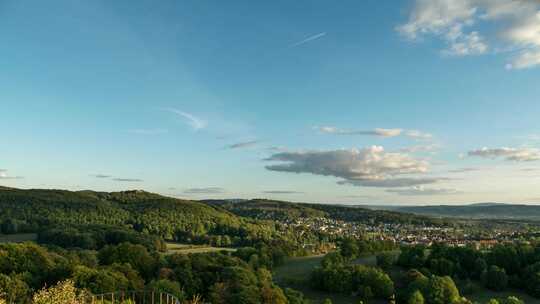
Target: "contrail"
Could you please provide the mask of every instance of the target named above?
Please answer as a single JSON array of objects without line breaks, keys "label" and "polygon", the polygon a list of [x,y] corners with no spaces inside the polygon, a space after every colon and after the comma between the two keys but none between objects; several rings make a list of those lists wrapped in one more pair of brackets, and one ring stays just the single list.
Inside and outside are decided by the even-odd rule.
[{"label": "contrail", "polygon": [[323,32],[316,34],[305,39],[295,43],[289,46],[290,48],[297,47],[304,44],[309,42],[320,38],[326,35],[326,32]]}]

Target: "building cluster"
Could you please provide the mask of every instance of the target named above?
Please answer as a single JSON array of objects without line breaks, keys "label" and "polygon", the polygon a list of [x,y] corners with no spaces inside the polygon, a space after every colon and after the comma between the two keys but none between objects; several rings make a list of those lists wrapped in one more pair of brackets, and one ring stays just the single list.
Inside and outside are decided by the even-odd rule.
[{"label": "building cluster", "polygon": [[475,226],[470,227],[466,226],[459,228],[447,226],[428,226],[416,224],[390,223],[375,223],[371,224],[367,223],[351,222],[322,217],[310,217],[308,218],[302,218],[290,219],[283,222],[284,227],[293,228],[302,228],[301,230],[310,230],[337,237],[346,237],[361,238],[373,240],[385,240],[392,241],[401,245],[424,245],[429,246],[434,243],[444,243],[455,246],[473,246],[478,249],[489,248],[497,244],[513,242],[527,239],[526,235],[530,233],[529,231],[520,231],[513,228],[488,229],[480,230]]}]

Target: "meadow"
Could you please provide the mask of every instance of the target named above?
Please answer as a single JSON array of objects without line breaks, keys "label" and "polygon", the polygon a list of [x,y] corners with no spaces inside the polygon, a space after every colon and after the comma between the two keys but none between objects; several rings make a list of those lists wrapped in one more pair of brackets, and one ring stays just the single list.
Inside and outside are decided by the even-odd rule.
[{"label": "meadow", "polygon": [[205,245],[197,245],[177,243],[167,242],[167,250],[166,254],[172,254],[179,253],[183,254],[196,253],[200,253],[215,252],[226,251],[233,252],[237,250],[234,248],[216,247]]}]

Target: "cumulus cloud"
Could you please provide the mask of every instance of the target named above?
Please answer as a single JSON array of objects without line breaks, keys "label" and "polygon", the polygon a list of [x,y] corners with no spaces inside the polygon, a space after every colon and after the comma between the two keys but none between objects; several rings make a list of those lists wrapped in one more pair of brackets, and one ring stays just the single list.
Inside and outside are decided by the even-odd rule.
[{"label": "cumulus cloud", "polygon": [[143,182],[143,180],[142,179],[132,178],[114,178],[111,180],[122,182]]},{"label": "cumulus cloud", "polygon": [[24,177],[20,176],[12,176],[7,173],[9,171],[5,169],[0,169],[0,179],[4,180],[13,179],[21,179]]},{"label": "cumulus cloud", "polygon": [[179,116],[192,128],[196,131],[207,127],[207,122],[204,120],[195,116],[195,115],[189,113],[173,108],[164,108],[163,110],[173,113]]},{"label": "cumulus cloud", "polygon": [[422,186],[413,187],[404,189],[387,189],[386,192],[393,193],[400,195],[408,196],[435,195],[450,195],[462,193],[456,189],[438,188],[425,188]]},{"label": "cumulus cloud", "polygon": [[307,173],[325,176],[332,176],[343,179],[337,183],[369,187],[399,187],[435,183],[441,178],[402,176],[406,175],[427,173],[430,164],[424,160],[412,158],[406,154],[385,152],[382,146],[373,146],[362,149],[350,149],[323,151],[304,151],[276,153],[265,160],[280,163],[266,166],[267,170],[296,173]]},{"label": "cumulus cloud", "polygon": [[461,168],[449,170],[448,172],[453,173],[462,173],[478,171],[480,170],[479,168],[467,167],[463,168]]},{"label": "cumulus cloud", "polygon": [[[510,69],[521,69],[540,65],[540,5],[540,1],[532,0],[417,0],[410,14],[408,22],[397,27],[397,31],[413,41],[426,36],[434,36],[443,40],[447,46],[441,53],[448,55],[463,56],[484,54],[489,51],[490,45],[494,45],[494,51],[501,52],[510,52],[514,54],[506,66]],[[480,33],[486,29],[484,23],[492,25],[501,30],[496,34],[491,36],[489,32]],[[493,37],[488,40],[484,34],[488,35]]]},{"label": "cumulus cloud", "polygon": [[204,187],[200,188],[190,188],[185,190],[184,193],[187,194],[218,194],[225,193],[225,191],[223,188],[217,187]]},{"label": "cumulus cloud", "polygon": [[226,146],[227,149],[234,149],[249,148],[257,145],[260,141],[256,140],[251,140],[253,141],[241,142],[237,143]]},{"label": "cumulus cloud", "polygon": [[474,156],[478,157],[495,159],[496,158],[504,158],[505,160],[512,161],[522,162],[527,161],[535,161],[540,160],[540,152],[538,149],[530,148],[510,148],[506,147],[498,148],[489,148],[485,147],[480,149],[474,150],[468,152],[468,156]]}]

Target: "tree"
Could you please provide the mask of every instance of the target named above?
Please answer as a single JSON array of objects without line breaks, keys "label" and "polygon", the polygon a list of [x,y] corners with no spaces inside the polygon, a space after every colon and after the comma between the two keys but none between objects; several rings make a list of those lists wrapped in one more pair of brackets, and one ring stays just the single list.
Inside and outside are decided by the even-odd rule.
[{"label": "tree", "polygon": [[1,296],[11,303],[23,303],[30,291],[29,287],[24,281],[19,278],[21,276],[8,276],[0,273],[0,296]]},{"label": "tree", "polygon": [[491,265],[488,270],[483,273],[482,279],[486,287],[492,290],[497,291],[501,291],[505,289],[508,285],[508,277],[504,269],[494,265]]},{"label": "tree", "polygon": [[350,238],[346,238],[341,242],[340,247],[340,252],[343,257],[347,259],[352,259],[357,257],[359,252],[359,248],[357,243],[355,239]]},{"label": "tree", "polygon": [[423,291],[426,293],[426,299],[429,304],[443,304],[454,303],[460,299],[460,295],[458,290],[455,284],[451,278],[447,276],[443,277],[437,276],[432,276],[429,280],[427,290]]},{"label": "tree", "polygon": [[376,256],[376,260],[377,266],[381,268],[386,270],[388,269],[394,264],[395,260],[395,256],[393,253],[389,252],[382,252]]},{"label": "tree", "polygon": [[323,302],[323,304],[332,304],[332,301],[328,298],[326,298]]},{"label": "tree", "polygon": [[407,302],[407,304],[424,304],[424,298],[422,294],[419,290],[417,290],[411,294]]},{"label": "tree", "polygon": [[307,304],[308,302],[304,297],[303,293],[299,291],[290,288],[286,288],[284,291],[284,292],[289,304]]},{"label": "tree", "polygon": [[47,289],[43,289],[37,292],[33,297],[33,304],[80,304],[84,303],[82,295],[75,287],[72,281],[63,281],[54,286]]},{"label": "tree", "polygon": [[524,304],[524,301],[520,300],[520,299],[514,296],[510,296],[503,300],[503,304]]}]

